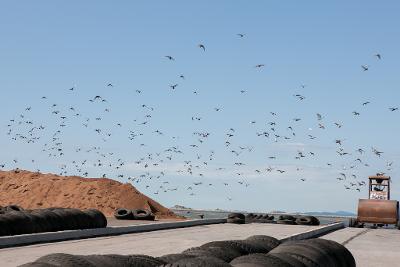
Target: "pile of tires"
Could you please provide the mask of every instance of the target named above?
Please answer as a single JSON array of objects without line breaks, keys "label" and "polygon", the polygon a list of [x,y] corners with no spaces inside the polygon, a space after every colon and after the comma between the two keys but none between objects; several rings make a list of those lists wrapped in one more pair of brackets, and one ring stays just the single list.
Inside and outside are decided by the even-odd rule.
[{"label": "pile of tires", "polygon": [[60,266],[73,267],[77,266],[82,267],[115,267],[119,266],[130,267],[227,267],[231,266],[236,267],[355,267],[356,265],[354,258],[350,252],[343,246],[333,241],[321,239],[314,239],[299,241],[294,241],[283,243],[273,237],[262,235],[256,235],[243,240],[237,240],[217,241],[209,242],[198,247],[189,248],[181,253],[164,255],[156,258],[144,255],[94,255],[82,256],[58,253],[45,256],[40,258],[34,262],[23,265],[25,267],[49,267]]},{"label": "pile of tires", "polygon": [[155,216],[151,211],[143,209],[137,209],[131,210],[123,208],[118,208],[114,213],[114,217],[119,220],[148,220],[153,221],[155,220]]},{"label": "pile of tires", "polygon": [[150,256],[142,255],[106,255],[86,255],[88,256],[66,254],[62,253],[54,253],[42,257],[33,262],[22,265],[20,266],[29,267],[53,267],[57,266],[68,267],[152,267],[161,266],[167,263],[166,262],[156,258]]},{"label": "pile of tires", "polygon": [[246,223],[276,223],[275,218],[274,216],[266,214],[256,214],[250,213],[246,215]]},{"label": "pile of tires", "polygon": [[26,234],[46,232],[51,232],[67,230],[73,230],[97,228],[103,228],[107,226],[107,220],[103,213],[94,209],[84,210],[64,208],[54,208],[30,210],[17,209],[15,205],[4,207],[0,214],[0,236],[5,236]]},{"label": "pile of tires", "polygon": [[244,214],[240,213],[233,213],[229,214],[227,219],[227,223],[240,224],[244,224],[246,223],[246,219]]}]

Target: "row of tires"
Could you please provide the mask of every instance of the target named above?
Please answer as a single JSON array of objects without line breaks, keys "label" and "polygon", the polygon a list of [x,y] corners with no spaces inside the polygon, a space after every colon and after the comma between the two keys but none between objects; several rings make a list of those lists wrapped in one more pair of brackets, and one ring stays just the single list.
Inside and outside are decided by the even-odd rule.
[{"label": "row of tires", "polygon": [[98,228],[103,228],[107,226],[107,220],[103,213],[95,209],[84,210],[64,208],[54,208],[30,210],[25,210],[21,208],[8,208],[6,207],[1,210],[0,217],[0,236],[5,236],[26,234],[46,232],[51,232],[67,230],[72,230]]},{"label": "row of tires", "polygon": [[72,267],[115,267],[119,266],[130,267],[228,267],[232,266],[237,267],[344,267],[355,267],[356,263],[351,253],[343,246],[336,242],[322,239],[313,239],[301,241],[297,241],[282,243],[273,237],[262,235],[256,235],[243,240],[214,241],[204,244],[199,247],[194,247],[186,250],[178,254],[169,254],[157,258],[144,255],[95,255],[83,256],[57,253],[48,255],[40,258],[34,262],[23,265],[25,267],[52,267],[57,266]]},{"label": "row of tires", "polygon": [[256,214],[250,213],[246,215],[239,213],[232,213],[228,215],[227,223],[232,223],[240,224],[251,223],[273,223],[293,225],[314,225],[312,226],[320,225],[320,221],[316,217],[312,216],[300,216],[284,215],[280,215],[275,221],[275,217],[267,214]]},{"label": "row of tires", "polygon": [[155,220],[155,216],[151,211],[142,209],[137,209],[131,210],[123,208],[120,208],[116,210],[114,214],[114,217],[119,220],[151,220],[151,221]]}]

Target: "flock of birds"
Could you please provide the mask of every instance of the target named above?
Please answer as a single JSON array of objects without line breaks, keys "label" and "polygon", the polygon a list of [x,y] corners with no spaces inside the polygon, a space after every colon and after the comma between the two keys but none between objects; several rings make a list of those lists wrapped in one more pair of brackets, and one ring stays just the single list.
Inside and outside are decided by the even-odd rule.
[{"label": "flock of birds", "polygon": [[[246,177],[250,174],[244,168],[252,164],[245,159],[258,147],[240,144],[240,135],[234,125],[225,131],[223,140],[219,140],[220,146],[206,152],[201,148],[213,134],[208,131],[197,131],[190,133],[191,145],[180,144],[179,135],[170,135],[152,125],[152,117],[158,111],[156,107],[146,104],[139,104],[143,117],[133,120],[132,124],[127,125],[116,120],[105,126],[101,124],[107,114],[111,114],[113,109],[112,103],[104,96],[98,94],[87,100],[89,106],[84,107],[98,111],[97,116],[86,116],[78,106],[67,106],[57,103],[47,96],[42,96],[40,107],[50,107],[48,116],[52,118],[40,123],[31,118],[31,112],[37,107],[27,106],[25,110],[8,121],[6,133],[10,140],[28,145],[38,145],[42,154],[51,159],[58,165],[60,175],[77,175],[89,177],[92,172],[101,173],[101,177],[109,177],[139,185],[151,191],[154,195],[175,191],[183,191],[190,195],[196,195],[196,188],[203,186],[209,187],[214,186],[228,187],[235,185],[245,188],[252,185]],[[364,177],[358,177],[356,169],[370,166],[365,160],[365,154],[370,153],[380,159],[385,153],[374,147],[358,147],[348,151],[343,144],[347,141],[339,138],[332,141],[336,146],[333,154],[349,163],[345,166],[336,166],[331,162],[326,162],[326,167],[337,171],[336,177],[331,177],[343,183],[343,190],[360,191],[365,184]],[[296,117],[289,122],[280,122],[276,111],[270,111],[268,121],[263,123],[264,130],[254,130],[254,125],[259,125],[256,120],[249,120],[248,131],[253,131],[254,139],[262,138],[272,143],[284,143],[302,138],[309,141],[316,140],[318,136],[310,134],[300,137],[295,130],[304,118]],[[268,155],[265,159],[265,167],[251,170],[253,176],[267,176],[271,174],[289,174],[300,183],[309,182],[307,177],[303,176],[301,167],[292,170],[279,165],[279,155]],[[119,156],[106,145],[114,138],[116,130],[123,132],[127,142],[135,142],[141,149],[132,153],[142,155],[133,161]],[[146,138],[153,138],[160,136],[166,138],[166,147],[158,148],[157,152],[146,152]],[[94,145],[82,144],[76,145],[79,141],[70,142],[67,127],[80,135],[93,136]],[[318,113],[315,116],[315,126],[324,131],[330,126],[340,129],[345,126],[340,122],[326,122],[322,114]],[[298,148],[292,157],[298,166],[306,158],[318,157],[317,152]],[[205,182],[211,170],[213,173],[224,172],[234,173],[230,180]],[[172,183],[168,177],[172,175],[191,177],[190,183],[184,186]],[[217,156],[223,152],[231,154],[233,160],[230,165],[218,166]],[[8,162],[0,163],[0,169],[12,169],[20,165],[17,157]],[[80,89],[75,86],[64,90],[64,94],[77,94]],[[117,90],[113,83],[105,82],[103,90]],[[306,101],[306,94],[292,94],[295,100]],[[204,120],[202,116],[194,115],[190,118],[193,123]],[[387,160],[385,172],[390,171],[395,163]],[[168,84],[171,91],[178,90],[179,83]],[[134,165],[136,170],[127,175],[127,165]],[[198,44],[201,53],[207,53],[205,44]],[[174,56],[165,55],[164,59],[171,62],[175,61]],[[223,112],[224,107],[214,107],[213,112]],[[398,107],[388,107],[388,112],[400,111]],[[259,69],[265,68],[265,64],[254,64],[254,68]],[[361,112],[354,110],[351,115],[355,117],[361,116]],[[362,71],[369,71],[370,65],[361,65]],[[171,173],[171,165],[178,166],[175,174]],[[359,104],[365,108],[371,103],[367,101]],[[379,61],[383,59],[379,53],[373,56]],[[134,90],[138,96],[143,94],[144,90]],[[239,33],[237,38],[246,38],[245,34]],[[247,90],[240,90],[239,94],[246,94]],[[228,192],[226,200],[233,200]],[[178,78],[185,80],[185,76],[181,74]],[[301,90],[305,91],[306,85],[301,85]],[[197,89],[193,94],[198,95]],[[36,158],[30,161],[35,163]],[[189,117],[187,123],[191,123]]]}]

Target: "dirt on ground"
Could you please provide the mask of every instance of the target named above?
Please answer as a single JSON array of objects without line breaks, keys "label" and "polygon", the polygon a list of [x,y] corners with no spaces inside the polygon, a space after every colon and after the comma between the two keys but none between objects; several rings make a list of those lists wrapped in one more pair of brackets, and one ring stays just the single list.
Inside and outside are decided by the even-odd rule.
[{"label": "dirt on ground", "polygon": [[117,208],[138,209],[145,209],[150,210],[156,215],[157,219],[163,219],[180,218],[171,211],[152,199],[139,192],[135,187],[128,183],[124,184],[114,180],[106,178],[84,178],[76,176],[60,176],[52,174],[45,174],[20,170],[14,170],[12,171],[0,171],[0,206],[15,204],[27,209],[31,209],[55,207],[86,209],[92,208],[100,210],[107,216],[113,216],[114,212]]}]

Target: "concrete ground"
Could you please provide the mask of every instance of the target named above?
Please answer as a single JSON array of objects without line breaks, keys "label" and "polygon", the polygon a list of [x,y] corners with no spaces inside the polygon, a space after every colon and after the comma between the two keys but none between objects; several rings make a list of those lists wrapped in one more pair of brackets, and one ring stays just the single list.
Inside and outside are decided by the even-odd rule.
[{"label": "concrete ground", "polygon": [[400,231],[396,229],[374,229],[352,228],[346,228],[324,236],[323,238],[336,241],[346,246],[352,253],[356,260],[357,266],[364,267],[377,267],[400,266]]},{"label": "concrete ground", "polygon": [[200,245],[210,241],[236,239],[243,239],[253,235],[261,234],[268,235],[281,239],[296,234],[314,229],[319,227],[267,224],[246,224],[242,225],[232,224],[217,224],[211,225],[193,227],[132,234],[110,237],[106,237],[42,244],[20,247],[0,249],[0,263],[1,267],[16,266],[33,261],[42,256],[52,253],[65,253],[81,255],[96,254],[144,254],[154,256],[160,256],[172,253],[178,253],[188,248]]}]

